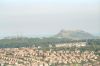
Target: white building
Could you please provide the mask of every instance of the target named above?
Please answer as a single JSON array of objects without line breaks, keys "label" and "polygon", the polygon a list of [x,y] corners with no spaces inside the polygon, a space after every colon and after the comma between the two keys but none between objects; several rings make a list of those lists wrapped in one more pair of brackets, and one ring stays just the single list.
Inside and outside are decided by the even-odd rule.
[{"label": "white building", "polygon": [[73,46],[78,47],[82,47],[86,46],[87,42],[71,42],[69,43],[57,44],[56,43],[55,47],[75,47]]}]

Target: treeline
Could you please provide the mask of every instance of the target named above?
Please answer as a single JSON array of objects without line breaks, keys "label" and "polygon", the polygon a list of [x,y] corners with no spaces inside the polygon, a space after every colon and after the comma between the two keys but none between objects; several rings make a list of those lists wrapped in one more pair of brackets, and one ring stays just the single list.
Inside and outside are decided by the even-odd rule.
[{"label": "treeline", "polygon": [[44,38],[46,37],[42,38],[30,38],[24,37],[20,37],[18,38],[9,38],[1,39],[0,42],[0,48],[12,48],[19,47],[17,48],[22,47],[28,47],[37,46],[35,47],[39,46],[44,47],[48,47],[50,43],[51,44],[53,45],[59,43],[64,43],[70,40],[66,39],[62,38],[63,39],[56,38],[50,37],[52,38]]},{"label": "treeline", "polygon": [[65,38],[57,38],[53,37],[45,38],[46,37],[40,38],[31,38],[23,37],[20,37],[16,38],[5,38],[0,40],[0,48],[13,48],[26,47],[32,47],[37,46],[35,47],[39,46],[44,47],[49,47],[49,43],[50,44],[54,46],[56,44],[61,43],[72,42],[83,41],[87,41],[89,45],[96,45],[100,46],[100,39],[90,40],[73,40]]},{"label": "treeline", "polygon": [[92,40],[88,40],[88,47],[89,45],[88,49],[91,49],[92,51],[92,49],[96,51],[100,50],[100,39],[90,39]]}]

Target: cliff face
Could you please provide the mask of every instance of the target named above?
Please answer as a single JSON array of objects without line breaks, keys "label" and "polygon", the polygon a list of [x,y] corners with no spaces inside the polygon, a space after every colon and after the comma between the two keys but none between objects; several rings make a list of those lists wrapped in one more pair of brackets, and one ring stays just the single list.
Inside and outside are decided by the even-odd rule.
[{"label": "cliff face", "polygon": [[87,32],[80,30],[62,30],[56,35],[54,36],[63,38],[76,39],[92,39],[96,37],[91,34]]}]

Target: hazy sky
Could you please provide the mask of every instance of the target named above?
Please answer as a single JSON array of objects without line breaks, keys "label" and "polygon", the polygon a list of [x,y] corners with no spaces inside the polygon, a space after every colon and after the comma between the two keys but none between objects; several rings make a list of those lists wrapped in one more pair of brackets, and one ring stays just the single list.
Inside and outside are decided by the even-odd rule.
[{"label": "hazy sky", "polygon": [[71,30],[81,29],[94,34],[100,33],[100,0],[0,0],[0,36],[7,35],[14,35],[18,34],[27,35],[31,35],[48,34],[54,34],[58,32],[62,29]]}]

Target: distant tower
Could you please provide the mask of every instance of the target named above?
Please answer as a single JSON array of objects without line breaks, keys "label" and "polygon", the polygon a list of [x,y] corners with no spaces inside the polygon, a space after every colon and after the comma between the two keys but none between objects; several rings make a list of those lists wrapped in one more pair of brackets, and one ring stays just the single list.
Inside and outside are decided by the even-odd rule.
[{"label": "distant tower", "polygon": [[86,45],[88,45],[88,38],[86,41]]}]

